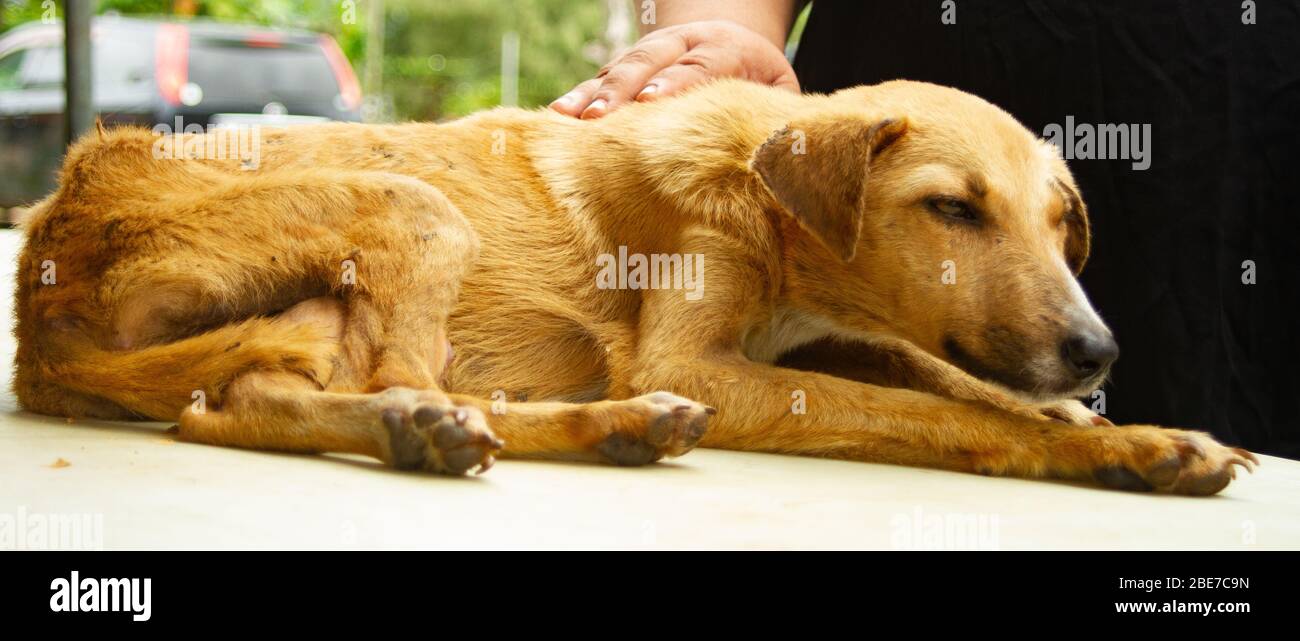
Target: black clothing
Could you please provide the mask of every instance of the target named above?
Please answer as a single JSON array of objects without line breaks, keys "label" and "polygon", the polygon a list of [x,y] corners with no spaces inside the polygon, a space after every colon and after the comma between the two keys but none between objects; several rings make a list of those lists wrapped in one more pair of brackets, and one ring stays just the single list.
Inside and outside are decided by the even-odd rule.
[{"label": "black clothing", "polygon": [[[1051,122],[1151,124],[1150,168],[1137,172],[1131,160],[1069,160],[1090,212],[1094,236],[1090,261],[1082,276],[1085,289],[1116,335],[1122,351],[1106,389],[1107,415],[1116,422],[1140,422],[1208,430],[1223,441],[1267,453],[1300,458],[1300,343],[1296,313],[1300,297],[1299,241],[1300,103],[1300,1],[1257,2],[1256,24],[1244,24],[1242,3],[1165,0],[957,0],[954,24],[943,24],[941,2],[815,0],[794,64],[804,90],[823,92],[896,78],[923,80],[960,88],[1000,105],[1040,136]],[[1243,261],[1254,261],[1256,284],[1243,284]]]}]

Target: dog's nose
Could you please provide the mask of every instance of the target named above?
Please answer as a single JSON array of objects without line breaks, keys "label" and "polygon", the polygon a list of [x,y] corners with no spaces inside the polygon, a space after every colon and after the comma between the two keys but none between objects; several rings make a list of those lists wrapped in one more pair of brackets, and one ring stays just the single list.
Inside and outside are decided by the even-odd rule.
[{"label": "dog's nose", "polygon": [[1117,359],[1119,352],[1118,345],[1108,332],[1084,331],[1072,335],[1065,340],[1062,346],[1063,358],[1073,374],[1080,379],[1086,379],[1105,369]]}]

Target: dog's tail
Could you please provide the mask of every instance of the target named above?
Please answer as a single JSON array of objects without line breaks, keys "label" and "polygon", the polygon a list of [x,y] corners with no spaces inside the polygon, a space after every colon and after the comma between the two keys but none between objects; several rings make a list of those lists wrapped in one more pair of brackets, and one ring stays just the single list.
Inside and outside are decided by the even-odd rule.
[{"label": "dog's tail", "polygon": [[[333,367],[333,352],[321,346],[336,341],[320,326],[309,323],[291,323],[268,317],[256,317],[220,327],[173,342],[124,351],[104,350],[86,338],[59,341],[57,345],[46,344],[47,351],[36,363],[40,378],[70,390],[105,399],[136,414],[159,420],[175,420],[187,406],[200,402],[218,404],[225,387],[240,374],[254,370],[294,371],[316,380],[326,380]],[[37,411],[41,410],[22,398],[22,386],[17,386],[21,404]]]}]

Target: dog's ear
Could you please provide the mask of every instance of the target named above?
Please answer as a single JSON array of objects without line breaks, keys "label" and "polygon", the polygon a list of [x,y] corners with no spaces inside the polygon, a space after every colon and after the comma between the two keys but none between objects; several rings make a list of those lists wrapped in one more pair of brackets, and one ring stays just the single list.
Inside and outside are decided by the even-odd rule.
[{"label": "dog's ear", "polygon": [[749,165],[759,175],[778,203],[796,219],[801,226],[842,260],[848,262],[854,257],[862,224],[864,187],[872,159],[906,132],[909,123],[903,117],[872,122],[862,118],[844,117],[793,123],[772,135],[754,154]]},{"label": "dog's ear", "polygon": [[1067,229],[1065,244],[1065,258],[1068,266],[1076,276],[1080,274],[1090,253],[1090,225],[1085,205],[1077,190],[1064,180],[1056,179],[1056,185],[1064,200],[1063,220]]}]

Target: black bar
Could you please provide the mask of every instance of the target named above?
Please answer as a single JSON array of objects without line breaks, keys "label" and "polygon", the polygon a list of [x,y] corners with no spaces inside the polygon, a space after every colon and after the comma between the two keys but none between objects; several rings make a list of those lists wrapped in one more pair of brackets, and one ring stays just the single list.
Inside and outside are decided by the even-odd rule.
[{"label": "black bar", "polygon": [[[0,609],[9,625],[53,633],[68,626],[148,631],[249,626],[252,621],[274,620],[301,628],[408,623],[421,627],[447,625],[493,628],[509,621],[529,623],[543,630],[573,622],[603,630],[671,623],[701,617],[736,629],[757,626],[772,634],[790,628],[802,639],[820,626],[939,626],[950,624],[984,633],[1044,636],[1045,628],[1027,625],[1048,620],[1071,639],[1088,626],[1160,626],[1168,632],[1219,627],[1241,630],[1266,622],[1285,622],[1294,617],[1294,553],[873,553],[675,554],[670,558],[617,554],[240,552],[236,553],[13,553],[3,554]],[[125,607],[109,612],[55,611],[71,597],[58,594],[75,577],[93,589],[108,579],[125,579],[150,580],[147,622]],[[1209,613],[1182,611],[1189,604],[1213,604]],[[1155,604],[1154,611],[1127,612],[1135,604]]]}]

